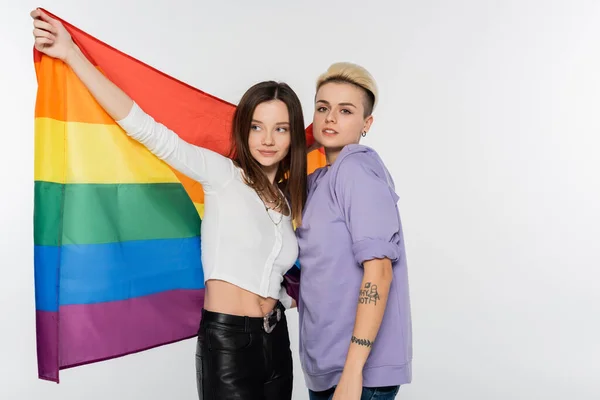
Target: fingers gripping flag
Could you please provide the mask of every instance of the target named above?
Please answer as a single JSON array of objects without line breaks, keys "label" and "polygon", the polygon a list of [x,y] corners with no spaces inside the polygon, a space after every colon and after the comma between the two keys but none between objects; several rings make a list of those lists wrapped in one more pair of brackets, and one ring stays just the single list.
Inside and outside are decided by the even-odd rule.
[{"label": "fingers gripping flag", "polygon": [[[204,298],[204,282],[201,261],[200,230],[204,208],[204,197],[201,185],[171,168],[126,134],[98,104],[72,71],[61,61],[46,56],[34,49],[34,62],[38,85],[35,113],[35,161],[34,252],[38,377],[59,383],[59,370],[121,356],[196,336]],[[47,13],[63,23],[75,42],[98,69],[125,91],[149,114],[175,131],[186,141],[227,155],[230,144],[230,127],[235,106],[181,82],[111,47],[54,15]],[[324,156],[319,150],[309,153],[309,172],[325,164]],[[287,276],[289,293],[297,299],[297,270]],[[310,126],[307,131],[309,146],[313,141]]]}]

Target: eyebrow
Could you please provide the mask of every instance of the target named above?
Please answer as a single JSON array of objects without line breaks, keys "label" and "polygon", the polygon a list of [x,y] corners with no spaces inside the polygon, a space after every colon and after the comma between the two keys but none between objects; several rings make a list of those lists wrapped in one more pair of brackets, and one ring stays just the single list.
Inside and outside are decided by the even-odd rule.
[{"label": "eyebrow", "polygon": [[[276,125],[290,125],[290,123],[288,122],[277,122]],[[252,123],[264,124],[263,122],[255,119],[252,119]]]},{"label": "eyebrow", "polygon": [[[338,104],[340,106],[350,106],[356,108],[357,108],[353,103],[347,102],[343,102]],[[327,105],[331,105],[330,104],[328,101],[324,100],[317,100],[317,103],[323,103]]]}]

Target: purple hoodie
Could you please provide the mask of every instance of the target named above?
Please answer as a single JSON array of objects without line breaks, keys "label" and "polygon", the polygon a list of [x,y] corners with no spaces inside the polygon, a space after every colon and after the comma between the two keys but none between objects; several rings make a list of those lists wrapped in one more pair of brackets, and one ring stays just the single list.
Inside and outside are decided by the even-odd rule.
[{"label": "purple hoodie", "polygon": [[398,199],[391,176],[375,151],[363,145],[347,145],[332,166],[320,168],[309,176],[307,204],[304,211],[302,225],[296,229],[300,250],[299,259],[301,267],[300,294],[298,306],[300,326],[300,357],[308,389],[316,391],[326,390],[338,384],[344,365],[354,327],[359,291],[363,276],[362,263],[371,259],[387,257],[392,260],[393,277],[386,309],[381,327],[363,371],[363,386],[370,387],[401,385],[411,382],[412,334],[407,268],[402,229],[397,204]]}]

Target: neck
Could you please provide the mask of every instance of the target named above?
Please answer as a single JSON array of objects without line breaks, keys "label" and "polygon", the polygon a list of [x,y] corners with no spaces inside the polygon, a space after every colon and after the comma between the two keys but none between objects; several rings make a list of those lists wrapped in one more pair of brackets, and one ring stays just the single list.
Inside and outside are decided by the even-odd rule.
[{"label": "neck", "polygon": [[278,168],[279,164],[277,164],[270,166],[266,167],[261,165],[263,173],[267,176],[267,178],[272,185],[274,181],[277,173]]},{"label": "neck", "polygon": [[337,148],[325,148],[326,161],[328,165],[333,165],[341,152],[343,148],[339,148],[335,147]]}]

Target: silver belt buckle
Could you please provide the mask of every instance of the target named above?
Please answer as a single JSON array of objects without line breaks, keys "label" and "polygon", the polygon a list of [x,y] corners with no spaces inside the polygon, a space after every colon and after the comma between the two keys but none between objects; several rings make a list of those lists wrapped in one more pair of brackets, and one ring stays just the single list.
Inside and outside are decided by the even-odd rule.
[{"label": "silver belt buckle", "polygon": [[[277,324],[281,319],[281,309],[277,307],[271,311],[263,317],[263,327],[266,333],[270,333],[273,331]],[[275,314],[276,316],[276,322],[272,325],[270,325],[271,318]]]}]

